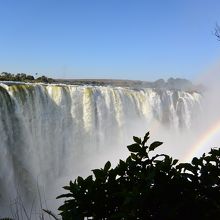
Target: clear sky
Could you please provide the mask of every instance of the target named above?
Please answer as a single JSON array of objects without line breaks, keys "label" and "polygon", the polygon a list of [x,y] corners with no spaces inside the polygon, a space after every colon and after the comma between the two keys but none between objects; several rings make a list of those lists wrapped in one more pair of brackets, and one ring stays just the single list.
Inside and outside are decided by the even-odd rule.
[{"label": "clear sky", "polygon": [[220,43],[213,34],[216,22],[220,22],[220,0],[215,0],[0,0],[0,72],[5,71],[15,73],[19,72],[44,74],[56,78],[102,78],[125,79],[154,80],[159,78],[178,77],[193,79],[216,63],[220,62]]}]

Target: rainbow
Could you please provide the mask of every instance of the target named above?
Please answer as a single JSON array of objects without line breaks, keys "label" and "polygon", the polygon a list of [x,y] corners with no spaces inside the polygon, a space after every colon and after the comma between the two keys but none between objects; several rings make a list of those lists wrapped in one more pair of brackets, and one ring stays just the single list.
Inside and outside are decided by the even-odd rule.
[{"label": "rainbow", "polygon": [[185,161],[191,161],[192,158],[196,156],[200,155],[203,153],[205,153],[205,151],[209,146],[209,148],[214,147],[220,147],[220,146],[211,146],[209,145],[213,144],[213,140],[218,138],[219,140],[220,138],[220,119],[218,122],[211,126],[205,131],[207,132],[203,132],[203,134],[199,136],[198,140],[195,144],[191,145],[193,146],[191,151],[187,155],[185,159]]}]

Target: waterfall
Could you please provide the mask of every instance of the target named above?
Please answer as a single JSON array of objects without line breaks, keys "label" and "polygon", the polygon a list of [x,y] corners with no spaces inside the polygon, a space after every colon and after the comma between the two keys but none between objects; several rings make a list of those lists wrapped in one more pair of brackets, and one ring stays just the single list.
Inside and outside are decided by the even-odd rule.
[{"label": "waterfall", "polygon": [[66,177],[73,178],[85,171],[93,168],[89,161],[97,154],[101,157],[107,152],[111,153],[118,159],[119,146],[124,147],[128,137],[136,134],[139,130],[144,128],[144,132],[148,130],[157,123],[171,129],[189,129],[200,106],[201,95],[196,92],[187,92],[175,90],[154,89],[150,88],[137,89],[121,87],[103,86],[71,85],[8,83],[0,83],[0,201],[5,201],[12,198],[19,191],[27,202],[36,192],[36,181],[39,187],[46,187],[47,191],[55,181]]}]

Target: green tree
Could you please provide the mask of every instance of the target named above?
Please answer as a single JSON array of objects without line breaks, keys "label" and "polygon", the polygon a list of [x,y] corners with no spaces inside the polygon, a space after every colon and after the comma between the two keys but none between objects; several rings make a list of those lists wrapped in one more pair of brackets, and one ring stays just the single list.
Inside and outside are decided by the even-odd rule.
[{"label": "green tree", "polygon": [[[10,81],[27,82],[36,82],[51,83],[55,82],[55,80],[51,78],[49,78],[43,75],[44,76],[39,77],[36,79],[35,80],[34,76],[25,74],[26,73],[18,73],[15,75],[7,72],[3,72],[1,73],[0,74],[0,80],[3,81]],[[37,76],[37,73],[36,74]]]},{"label": "green tree", "polygon": [[84,218],[95,219],[150,219],[154,220],[195,219],[220,219],[220,149],[212,149],[207,155],[203,154],[201,158],[193,158],[192,163],[178,163],[178,161],[165,154],[154,154],[154,150],[163,143],[157,141],[147,146],[149,136],[149,131],[142,140],[137,137],[133,137],[135,143],[127,147],[130,152],[130,156],[125,161],[121,160],[115,168],[111,168],[111,163],[108,161],[102,169],[94,169],[93,174],[84,179],[79,176],[74,182],[70,181],[69,185],[63,188],[69,192],[57,197],[65,199],[63,206],[59,206],[60,214],[64,220],[83,220]]},{"label": "green tree", "polygon": [[0,80],[4,80],[8,81],[13,80],[14,75],[10,73],[6,72],[2,72],[0,75]]},{"label": "green tree", "polygon": [[26,78],[26,80],[30,81],[34,80],[34,77],[31,75],[27,75]]}]

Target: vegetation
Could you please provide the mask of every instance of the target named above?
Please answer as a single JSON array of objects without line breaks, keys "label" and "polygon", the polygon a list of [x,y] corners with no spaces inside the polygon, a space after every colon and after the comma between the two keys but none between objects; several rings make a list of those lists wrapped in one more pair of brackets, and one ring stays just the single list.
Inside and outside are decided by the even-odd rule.
[{"label": "vegetation", "polygon": [[217,24],[216,23],[215,32],[214,33],[217,38],[217,40],[219,40],[220,42],[220,26]]},{"label": "vegetation", "polygon": [[6,72],[2,72],[0,75],[0,81],[11,81],[28,82],[36,82],[51,83],[55,81],[51,78],[47,78],[46,76],[42,76],[37,78],[33,78],[35,77],[31,75],[26,75],[25,73],[21,73],[13,74]]},{"label": "vegetation", "polygon": [[127,147],[130,152],[130,156],[125,161],[121,160],[115,168],[111,168],[111,163],[108,161],[102,169],[97,169],[93,170],[93,174],[84,179],[79,176],[74,182],[70,181],[69,185],[63,188],[69,192],[57,197],[65,199],[64,205],[59,206],[60,214],[64,220],[102,219],[150,219],[154,220],[195,219],[220,219],[220,149],[212,149],[208,154],[204,154],[199,158],[193,158],[191,163],[178,163],[178,161],[165,154],[153,154],[154,150],[163,143],[157,141],[147,146],[149,135],[149,131],[142,140],[137,137],[133,137],[135,143]]},{"label": "vegetation", "polygon": [[177,78],[169,78],[166,82],[164,79],[160,79],[153,82],[140,81],[130,80],[121,80],[99,79],[57,79],[55,80],[51,78],[49,78],[45,76],[44,75],[36,78],[34,76],[23,73],[12,74],[7,72],[4,72],[0,73],[0,81],[8,81],[29,82],[33,82],[54,83],[52,82],[63,83],[73,85],[80,85],[103,86],[111,86],[130,87],[135,89],[152,88],[159,89],[180,90],[190,92],[201,92],[205,90],[205,87],[202,85],[193,85],[189,80]]}]

